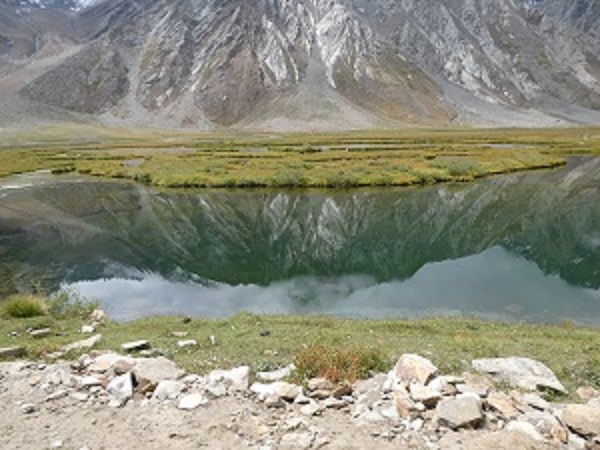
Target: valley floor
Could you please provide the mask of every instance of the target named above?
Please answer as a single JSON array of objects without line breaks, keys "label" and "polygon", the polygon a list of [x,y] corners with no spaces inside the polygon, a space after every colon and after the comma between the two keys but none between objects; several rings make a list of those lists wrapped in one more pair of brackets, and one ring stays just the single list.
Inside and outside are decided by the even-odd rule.
[{"label": "valley floor", "polygon": [[279,135],[265,134],[191,133],[144,130],[108,129],[78,126],[49,127],[29,133],[22,130],[5,131],[0,156],[0,177],[37,170],[50,170],[55,173],[76,172],[97,176],[128,179],[161,187],[184,188],[298,187],[307,188],[334,188],[372,186],[402,186],[452,181],[470,181],[483,176],[532,169],[549,168],[563,165],[567,155],[596,155],[600,153],[600,130],[595,128],[516,130],[449,129],[435,130],[417,129],[389,131],[370,131],[324,134],[297,134]]}]

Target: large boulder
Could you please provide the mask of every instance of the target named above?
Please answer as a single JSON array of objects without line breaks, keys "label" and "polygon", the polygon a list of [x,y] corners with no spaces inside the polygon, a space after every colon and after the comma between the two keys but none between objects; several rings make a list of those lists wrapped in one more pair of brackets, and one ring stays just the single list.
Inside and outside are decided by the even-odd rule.
[{"label": "large boulder", "polygon": [[478,372],[487,374],[498,381],[506,383],[514,387],[526,390],[534,391],[540,388],[547,388],[552,389],[561,393],[566,393],[565,389],[556,376],[549,368],[542,363],[528,358],[514,357],[507,358],[480,359],[472,361],[472,367]]}]

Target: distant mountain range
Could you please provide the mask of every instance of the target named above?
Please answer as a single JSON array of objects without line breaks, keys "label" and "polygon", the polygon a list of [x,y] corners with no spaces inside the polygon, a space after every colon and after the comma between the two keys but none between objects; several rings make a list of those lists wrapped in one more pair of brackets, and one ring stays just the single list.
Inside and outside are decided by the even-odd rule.
[{"label": "distant mountain range", "polygon": [[600,124],[600,0],[129,0],[0,0],[0,121],[4,123],[77,120],[169,127],[213,128],[218,127],[281,130],[311,130],[386,127],[410,124],[443,125],[453,124],[547,126],[566,124]]}]

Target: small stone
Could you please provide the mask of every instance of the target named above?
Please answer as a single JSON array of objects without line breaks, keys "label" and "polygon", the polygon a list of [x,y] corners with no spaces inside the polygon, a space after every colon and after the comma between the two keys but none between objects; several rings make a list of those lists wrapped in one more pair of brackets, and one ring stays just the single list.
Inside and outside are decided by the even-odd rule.
[{"label": "small stone", "polygon": [[97,324],[101,324],[107,321],[107,317],[106,313],[102,310],[100,309],[96,309],[90,314],[89,318],[90,322]]},{"label": "small stone", "polygon": [[177,381],[171,380],[162,380],[157,386],[153,394],[153,398],[159,401],[172,400],[176,399],[186,388],[185,384]]},{"label": "small stone", "polygon": [[416,402],[421,402],[427,407],[434,408],[441,399],[440,393],[428,386],[424,386],[419,383],[412,383],[409,387],[409,391],[412,399]]},{"label": "small stone", "polygon": [[328,409],[342,409],[348,406],[346,402],[342,400],[332,397],[328,397],[330,398],[325,399],[323,403],[323,406]]},{"label": "small stone", "polygon": [[228,386],[230,391],[235,392],[240,392],[248,390],[250,383],[251,369],[247,366],[241,366],[228,371],[222,370],[215,370],[208,375],[209,381],[223,382]]},{"label": "small stone", "polygon": [[287,401],[293,402],[297,397],[303,393],[302,387],[294,384],[283,382],[274,382],[273,385],[275,390],[275,394],[280,398]]},{"label": "small stone", "polygon": [[335,388],[334,384],[326,378],[311,378],[308,383],[308,389],[311,391],[333,391]]},{"label": "small stone", "polygon": [[409,382],[418,382],[424,385],[426,385],[438,371],[437,367],[429,360],[418,355],[412,354],[404,354],[399,359],[393,371],[393,373],[398,380]]},{"label": "small stone", "polygon": [[129,373],[115,378],[108,384],[107,389],[108,394],[111,400],[115,402],[120,406],[124,405],[128,400],[132,398],[133,394],[133,382],[132,375],[133,374]]},{"label": "small stone", "polygon": [[188,336],[189,334],[189,332],[185,331],[175,331],[171,333],[172,336],[178,338],[184,338]]},{"label": "small stone", "polygon": [[351,385],[347,384],[342,384],[338,386],[332,391],[332,396],[335,398],[340,399],[344,397],[351,396],[353,392],[353,389]]},{"label": "small stone", "polygon": [[562,418],[569,428],[578,434],[585,437],[592,437],[600,435],[600,408],[596,408],[588,405],[583,405],[573,404],[571,405],[567,405],[563,411]]},{"label": "small stone", "polygon": [[81,350],[90,349],[94,347],[101,342],[102,338],[102,334],[98,334],[86,339],[82,340],[66,345],[61,350],[66,353],[76,350]]},{"label": "small stone", "polygon": [[297,431],[299,432],[290,433],[286,434],[281,438],[279,448],[293,450],[307,450],[312,447],[315,440],[316,434],[311,431]]},{"label": "small stone", "polygon": [[523,395],[521,399],[523,403],[536,409],[542,411],[546,411],[549,407],[549,403],[537,394],[533,393],[528,393]]},{"label": "small stone", "polygon": [[258,380],[265,382],[273,382],[280,381],[290,376],[295,368],[294,364],[281,369],[273,371],[267,372],[258,372],[256,375]]},{"label": "small stone", "polygon": [[269,408],[284,408],[286,405],[286,403],[276,395],[270,395],[265,399],[264,404]]},{"label": "small stone", "polygon": [[300,413],[306,416],[312,417],[313,416],[320,415],[324,408],[317,403],[318,402],[312,401],[310,403],[305,405],[300,408]]},{"label": "small stone", "polygon": [[25,355],[25,349],[22,347],[18,346],[14,346],[12,347],[0,348],[0,360],[5,359],[17,358],[21,357]]},{"label": "small stone", "polygon": [[50,336],[52,332],[53,331],[49,328],[45,328],[41,329],[38,329],[34,330],[29,333],[31,337],[38,339],[44,338]]},{"label": "small stone", "polygon": [[508,423],[506,427],[505,426],[506,431],[518,432],[526,435],[532,439],[536,441],[540,442],[544,440],[543,436],[539,433],[533,425],[527,422],[515,421]]},{"label": "small stone", "polygon": [[483,422],[484,416],[482,410],[481,399],[474,394],[461,394],[454,398],[443,399],[437,406],[436,412],[439,423],[453,429],[466,428],[476,428]]},{"label": "small stone", "polygon": [[64,447],[64,443],[62,440],[58,439],[53,441],[52,441],[49,446],[49,449],[59,449]]},{"label": "small stone", "polygon": [[227,395],[227,388],[220,382],[210,382],[205,388],[205,392],[210,398],[215,399],[223,397]]},{"label": "small stone", "polygon": [[124,359],[120,359],[116,361],[112,367],[112,369],[115,375],[118,376],[128,373],[133,371],[135,366],[134,362],[129,360]]},{"label": "small stone", "polygon": [[179,348],[194,347],[198,345],[198,342],[195,340],[180,340],[182,341],[178,341],[177,345]]},{"label": "small stone", "polygon": [[136,341],[128,342],[121,345],[122,350],[126,352],[138,352],[138,351],[150,349],[150,342],[147,340],[138,340]]},{"label": "small stone", "polygon": [[21,405],[21,411],[25,414],[32,414],[38,411],[39,411],[39,409],[37,405],[30,403],[25,403]]},{"label": "small stone", "polygon": [[400,417],[405,418],[409,418],[417,409],[415,403],[407,392],[399,391],[394,394],[396,410]]},{"label": "small stone", "polygon": [[84,334],[93,334],[96,330],[96,328],[94,326],[90,325],[83,325],[81,328],[81,333]]},{"label": "small stone", "polygon": [[79,402],[84,402],[88,400],[89,399],[89,395],[85,393],[81,392],[72,392],[70,395],[70,397]]},{"label": "small stone", "polygon": [[178,405],[178,409],[185,410],[194,410],[201,406],[206,406],[209,402],[204,395],[197,393],[193,393],[195,394],[190,394],[185,396],[181,398]]},{"label": "small stone", "polygon": [[582,386],[577,389],[576,392],[579,397],[583,402],[587,402],[592,399],[595,398],[600,398],[600,391],[590,386]]},{"label": "small stone", "polygon": [[69,393],[68,391],[64,389],[60,389],[49,395],[45,398],[45,402],[50,402],[61,399],[67,397]]},{"label": "small stone", "polygon": [[488,405],[495,411],[501,414],[502,417],[509,420],[514,418],[518,415],[518,411],[511,397],[503,393],[497,392],[493,392],[488,395],[487,400]]}]

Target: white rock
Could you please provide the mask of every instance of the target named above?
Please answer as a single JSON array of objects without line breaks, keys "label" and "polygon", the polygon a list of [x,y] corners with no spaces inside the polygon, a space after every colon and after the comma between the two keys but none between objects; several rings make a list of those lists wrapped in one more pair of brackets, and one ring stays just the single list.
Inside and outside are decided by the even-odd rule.
[{"label": "white rock", "polygon": [[83,387],[88,387],[99,386],[103,383],[99,379],[93,376],[86,376],[81,379],[80,384]]},{"label": "white rock", "polygon": [[342,400],[333,397],[329,397],[323,401],[323,406],[328,409],[342,409],[348,406],[346,402]]},{"label": "white rock", "polygon": [[295,369],[295,365],[291,365],[275,371],[267,372],[257,372],[257,379],[264,382],[273,382],[280,381],[290,376]]},{"label": "white rock", "polygon": [[109,371],[115,366],[117,362],[123,360],[129,364],[133,365],[133,359],[125,356],[114,353],[103,353],[95,358],[88,368],[89,371],[95,373],[104,373]]},{"label": "white rock", "polygon": [[412,399],[417,402],[420,402],[429,407],[434,407],[441,399],[441,394],[436,390],[428,386],[424,386],[419,383],[412,383],[409,387],[409,391]]},{"label": "white rock", "polygon": [[67,345],[61,348],[62,352],[69,352],[75,350],[90,349],[94,347],[100,343],[102,339],[102,334],[98,334],[87,339],[81,340]]},{"label": "white rock", "polygon": [[600,436],[600,409],[589,405],[571,404],[573,405],[567,405],[563,411],[562,418],[567,425],[579,435],[587,437]]},{"label": "white rock", "polygon": [[510,384],[511,386],[527,390],[534,391],[540,387],[552,389],[562,393],[566,393],[565,389],[552,371],[542,363],[528,358],[511,357],[509,358],[481,359],[472,361],[472,367],[479,372],[488,374],[496,380]]},{"label": "white rock", "polygon": [[540,442],[544,440],[543,436],[539,433],[533,425],[527,422],[518,421],[514,421],[508,423],[505,429],[508,431],[518,432],[526,435],[536,441],[540,441]]},{"label": "white rock", "polygon": [[36,412],[39,410],[38,406],[32,403],[25,403],[21,405],[21,411],[25,414],[31,414]]},{"label": "white rock", "polygon": [[215,399],[223,397],[227,395],[227,389],[225,385],[221,382],[209,382],[205,387],[205,393],[211,398]]},{"label": "white rock", "polygon": [[311,403],[305,405],[300,408],[300,413],[307,416],[313,416],[320,415],[323,411],[323,407],[320,406],[317,402],[313,401],[309,402]]},{"label": "white rock", "polygon": [[122,350],[126,352],[135,352],[148,349],[150,348],[150,342],[147,340],[138,340],[136,341],[128,342],[121,345]]},{"label": "white rock", "polygon": [[443,399],[437,406],[436,413],[438,420],[441,425],[445,425],[453,429],[468,427],[476,427],[481,424],[484,418],[482,408],[481,399],[474,394],[461,394],[454,398]]},{"label": "white rock", "polygon": [[171,380],[164,380],[159,382],[153,394],[152,398],[159,401],[172,400],[178,398],[181,393],[185,390],[186,386],[185,384],[177,381]]},{"label": "white rock", "polygon": [[195,340],[190,340],[192,339],[188,340],[179,340],[177,344],[179,348],[194,347],[198,345],[198,342]]},{"label": "white rock", "polygon": [[95,332],[96,330],[94,326],[90,325],[83,325],[81,328],[81,333],[84,334],[91,334]]},{"label": "white rock", "polygon": [[394,375],[399,381],[416,382],[426,385],[431,378],[438,372],[438,368],[429,360],[418,355],[412,354],[404,354],[399,359],[393,371]]},{"label": "white rock", "polygon": [[198,407],[207,405],[209,402],[203,394],[197,393],[193,393],[182,397],[178,404],[178,408],[182,410],[193,410],[198,408]]},{"label": "white rock", "polygon": [[522,401],[529,406],[542,411],[549,409],[549,403],[537,394],[533,393],[528,393],[522,396]]},{"label": "white rock", "polygon": [[156,358],[136,358],[131,360],[134,366],[133,370],[137,378],[140,379],[146,380],[153,384],[157,384],[161,381],[166,380],[176,380],[182,377],[185,372],[181,369],[172,361],[164,357],[161,356]]},{"label": "white rock", "polygon": [[108,395],[111,400],[117,403],[121,406],[125,404],[128,400],[132,398],[133,394],[133,382],[131,373],[128,373],[115,378],[108,384],[107,389]]},{"label": "white rock", "polygon": [[89,395],[85,393],[81,392],[72,392],[70,395],[70,397],[77,401],[82,402],[84,402],[88,400],[89,399]]},{"label": "white rock", "polygon": [[208,376],[209,381],[216,382],[224,382],[232,392],[240,392],[248,390],[250,383],[251,368],[247,366],[242,366],[227,371],[225,370],[216,370],[210,373]]}]

